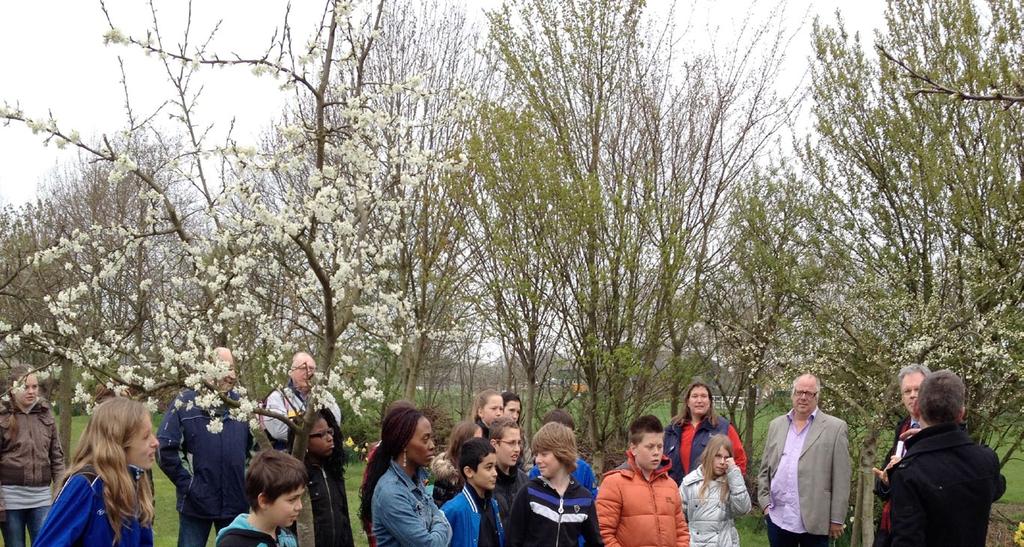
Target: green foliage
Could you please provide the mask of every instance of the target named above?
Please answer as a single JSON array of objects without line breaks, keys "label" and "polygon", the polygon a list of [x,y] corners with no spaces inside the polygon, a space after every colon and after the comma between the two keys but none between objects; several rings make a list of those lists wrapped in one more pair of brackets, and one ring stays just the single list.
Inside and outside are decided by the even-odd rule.
[{"label": "green foliage", "polygon": [[[910,97],[901,92],[903,71],[884,58],[876,62],[857,39],[851,41],[840,21],[833,26],[815,23],[815,40],[818,56],[813,79],[814,111],[819,141],[806,147],[804,157],[822,195],[817,228],[833,264],[820,307],[818,367],[827,373],[836,392],[882,392],[896,369],[910,362],[923,362],[934,368],[952,368],[968,381],[973,434],[984,440],[996,433],[995,419],[1004,414],[1020,415],[1024,350],[1020,333],[1024,279],[1020,267],[1024,249],[1024,191],[1019,170],[1024,154],[1019,111],[972,103],[949,102],[938,96]],[[1000,82],[1008,66],[1020,71],[1022,38],[1008,31],[1020,22],[1021,6],[1014,2],[990,2],[989,9],[1003,17],[989,19],[978,4],[967,0],[949,3],[914,0],[893,0],[886,13],[887,28],[877,37],[879,47],[915,66],[928,66],[957,86],[982,89]],[[885,404],[849,400],[846,406],[868,420],[885,410]]]}]

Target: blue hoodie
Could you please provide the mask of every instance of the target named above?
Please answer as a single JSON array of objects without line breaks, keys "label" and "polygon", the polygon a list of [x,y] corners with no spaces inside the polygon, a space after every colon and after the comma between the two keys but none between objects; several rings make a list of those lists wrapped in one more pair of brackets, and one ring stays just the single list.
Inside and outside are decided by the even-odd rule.
[{"label": "blue hoodie", "polygon": [[[152,547],[154,543],[152,528],[142,526],[138,519],[134,518],[124,524],[121,529],[121,537],[119,543],[114,544],[114,532],[107,517],[103,496],[104,482],[91,468],[87,467],[69,478],[60,491],[49,512],[37,537],[33,538],[33,545],[53,547],[69,547],[75,545],[127,547]],[[130,470],[136,483],[145,471],[131,465]]]},{"label": "blue hoodie", "polygon": [[249,513],[238,514],[231,524],[221,529],[217,534],[216,547],[299,547],[296,538],[286,529],[278,528],[276,540],[271,536],[253,527],[248,521]]}]

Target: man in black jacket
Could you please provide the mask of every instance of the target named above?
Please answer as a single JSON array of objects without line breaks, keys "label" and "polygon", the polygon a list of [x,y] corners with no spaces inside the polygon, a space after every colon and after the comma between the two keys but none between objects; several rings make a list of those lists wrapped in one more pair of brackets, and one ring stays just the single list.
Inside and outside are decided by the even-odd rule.
[{"label": "man in black jacket", "polygon": [[965,415],[965,386],[960,378],[947,369],[928,376],[922,383],[918,399],[923,429],[906,442],[906,454],[890,472],[892,508],[892,546],[944,545],[983,546],[985,541],[992,503],[1004,494],[1006,487],[1005,479],[1001,474],[997,455],[989,448],[975,444],[958,425]]},{"label": "man in black jacket", "polygon": [[523,447],[523,441],[520,427],[516,421],[510,417],[502,416],[491,423],[489,434],[491,443],[496,450],[498,475],[493,496],[499,505],[499,513],[503,526],[507,528],[512,505],[516,495],[519,491],[529,480],[527,474],[519,467],[518,463]]},{"label": "man in black jacket", "polygon": [[881,466],[873,469],[876,476],[874,492],[884,503],[874,542],[874,547],[883,547],[889,544],[891,529],[891,512],[890,487],[888,473],[892,467],[896,465],[906,452],[905,442],[920,431],[920,412],[917,402],[921,383],[931,372],[928,367],[917,363],[903,367],[897,375],[902,402],[908,414],[897,426],[892,445]]}]

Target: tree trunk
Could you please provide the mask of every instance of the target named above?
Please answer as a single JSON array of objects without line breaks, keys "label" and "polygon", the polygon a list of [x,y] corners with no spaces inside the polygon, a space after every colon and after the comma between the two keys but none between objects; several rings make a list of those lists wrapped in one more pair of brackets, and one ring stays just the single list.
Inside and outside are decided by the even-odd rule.
[{"label": "tree trunk", "polygon": [[[57,391],[57,400],[60,410],[59,421],[60,419],[59,430],[60,441],[65,457],[65,464],[69,463],[71,458],[72,422],[73,413],[72,402],[74,394],[74,369],[66,359],[62,359],[61,363],[60,384]],[[53,480],[59,480],[55,476]]]},{"label": "tree trunk", "polygon": [[678,415],[679,409],[681,384],[678,372],[674,375],[671,381],[670,404],[670,412],[669,421],[675,416]]},{"label": "tree trunk", "polygon": [[863,544],[863,530],[861,524],[862,503],[864,487],[863,470],[859,464],[856,470],[856,486],[854,496],[854,525],[851,537],[851,547],[859,547]]},{"label": "tree trunk", "polygon": [[407,400],[415,402],[416,389],[419,373],[419,359],[414,348],[416,344],[408,343],[404,347],[403,354],[401,358],[403,362],[403,370],[402,374],[403,382],[403,398]]},{"label": "tree trunk", "polygon": [[524,431],[523,440],[525,442],[532,438],[533,428],[536,412],[536,394],[537,390],[536,375],[536,366],[531,366],[527,371],[527,381],[526,404],[523,410],[524,416],[522,423],[522,427]]},{"label": "tree trunk", "polygon": [[502,354],[505,364],[506,376],[505,383],[506,391],[517,392],[514,384],[514,375],[513,371],[514,367],[514,356],[507,350],[503,338],[502,341]]},{"label": "tree trunk", "polygon": [[[603,448],[599,447],[598,418],[597,420],[598,408],[598,404],[596,388],[596,382],[590,381],[596,378],[596,374],[592,375],[588,374],[588,388],[585,407],[586,411],[586,425],[588,441],[592,450],[592,467],[599,470],[603,469]],[[592,362],[589,366],[595,366]]]},{"label": "tree trunk", "polygon": [[745,422],[741,436],[744,447],[748,454],[753,454],[754,442],[754,424],[756,419],[757,399],[757,385],[752,378],[747,387],[746,401],[744,409]]},{"label": "tree trunk", "polygon": [[871,546],[874,541],[874,497],[873,493],[874,481],[873,468],[878,439],[878,430],[870,430],[863,443],[858,457],[856,496],[854,500],[854,516],[851,547]]},{"label": "tree trunk", "polygon": [[[312,505],[308,489],[303,493],[302,500],[302,507],[299,515],[296,521],[296,533],[298,541],[298,545],[301,547],[311,546],[315,545],[314,517],[312,510]],[[342,495],[346,494],[343,490]]]},{"label": "tree trunk", "polygon": [[[683,362],[682,358],[683,346],[681,342],[674,335],[671,339],[672,343],[672,364],[671,368],[672,372],[671,381],[670,406],[670,413],[669,420],[678,415],[680,411],[681,393],[683,378]],[[671,323],[675,326],[675,320]]]}]

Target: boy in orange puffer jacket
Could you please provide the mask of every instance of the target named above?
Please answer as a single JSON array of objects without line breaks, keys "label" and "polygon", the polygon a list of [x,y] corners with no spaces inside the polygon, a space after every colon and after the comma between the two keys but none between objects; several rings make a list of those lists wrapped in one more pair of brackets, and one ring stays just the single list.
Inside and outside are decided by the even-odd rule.
[{"label": "boy in orange puffer jacket", "polygon": [[597,496],[597,512],[600,532],[605,545],[610,547],[651,546],[674,547],[689,547],[689,532],[683,514],[678,488],[668,472],[671,465],[663,452],[664,429],[658,417],[647,415],[636,419],[630,426],[630,446],[627,452],[627,463],[605,474]]}]

